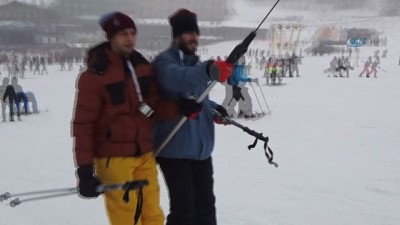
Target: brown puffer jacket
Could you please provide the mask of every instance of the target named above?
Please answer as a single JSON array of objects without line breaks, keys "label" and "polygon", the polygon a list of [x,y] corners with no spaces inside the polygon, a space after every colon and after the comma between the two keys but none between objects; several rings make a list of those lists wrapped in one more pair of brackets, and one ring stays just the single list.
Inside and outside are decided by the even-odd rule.
[{"label": "brown puffer jacket", "polygon": [[78,167],[92,164],[94,158],[99,157],[136,156],[153,150],[152,137],[152,123],[154,119],[162,120],[171,118],[179,115],[175,103],[163,101],[158,93],[152,67],[146,59],[139,53],[135,51],[129,58],[134,68],[138,78],[144,100],[155,112],[151,118],[145,117],[138,109],[140,104],[138,99],[137,92],[125,59],[110,50],[109,43],[103,43],[89,50],[87,63],[88,69],[78,77],[74,117],[72,123],[72,134],[75,138],[75,153],[76,163]]}]

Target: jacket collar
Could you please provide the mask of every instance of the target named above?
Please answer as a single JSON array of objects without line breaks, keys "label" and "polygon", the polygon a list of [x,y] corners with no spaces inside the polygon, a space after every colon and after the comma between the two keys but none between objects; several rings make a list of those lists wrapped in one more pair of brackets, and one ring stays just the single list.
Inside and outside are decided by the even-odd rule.
[{"label": "jacket collar", "polygon": [[135,50],[128,58],[126,58],[116,53],[111,50],[109,42],[104,42],[92,48],[88,51],[87,62],[88,68],[94,71],[99,74],[101,74],[105,72],[107,68],[110,64],[118,66],[125,66],[126,60],[130,60],[132,64],[135,68],[140,64],[150,64],[140,53]]},{"label": "jacket collar", "polygon": [[177,47],[173,45],[170,48],[170,50],[176,59],[179,59],[184,65],[189,66],[194,66],[198,64],[199,62],[199,56],[195,54],[191,55],[185,55],[184,52]]}]

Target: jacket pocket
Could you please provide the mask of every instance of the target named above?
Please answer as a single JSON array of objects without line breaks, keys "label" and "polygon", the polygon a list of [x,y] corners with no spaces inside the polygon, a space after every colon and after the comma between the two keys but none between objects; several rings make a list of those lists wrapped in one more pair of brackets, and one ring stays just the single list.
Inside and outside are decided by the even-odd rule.
[{"label": "jacket pocket", "polygon": [[125,95],[124,90],[125,84],[122,80],[121,82],[113,83],[106,85],[106,88],[111,100],[111,103],[114,105],[119,105],[124,103],[126,99],[125,100]]},{"label": "jacket pocket", "polygon": [[123,116],[120,116],[115,120],[110,123],[110,141],[116,143],[120,143],[135,142],[137,138],[137,132],[138,134],[137,125],[133,119],[126,115]]}]

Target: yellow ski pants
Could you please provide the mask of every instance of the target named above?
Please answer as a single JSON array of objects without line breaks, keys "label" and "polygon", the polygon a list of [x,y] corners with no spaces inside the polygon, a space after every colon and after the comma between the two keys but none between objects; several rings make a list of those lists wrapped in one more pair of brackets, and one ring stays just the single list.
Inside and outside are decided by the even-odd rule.
[{"label": "yellow ski pants", "polygon": [[[124,183],[128,181],[148,179],[149,185],[143,187],[143,204],[141,216],[137,225],[164,225],[164,215],[160,206],[160,191],[158,181],[158,174],[155,159],[152,151],[139,157],[123,157],[97,158],[95,164],[96,173],[102,184],[120,183]],[[125,191],[121,190],[104,193],[105,202],[108,216],[111,225],[133,225],[136,208],[138,194],[138,190],[130,191],[129,197],[130,201],[127,203],[123,201],[123,196]]]}]

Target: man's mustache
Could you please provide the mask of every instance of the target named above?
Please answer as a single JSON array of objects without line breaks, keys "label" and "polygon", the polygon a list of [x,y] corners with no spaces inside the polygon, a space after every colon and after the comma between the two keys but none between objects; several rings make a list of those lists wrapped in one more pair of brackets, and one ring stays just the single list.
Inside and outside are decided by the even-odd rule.
[{"label": "man's mustache", "polygon": [[188,44],[194,44],[198,45],[198,41],[192,40],[194,41],[190,41],[186,43]]}]

